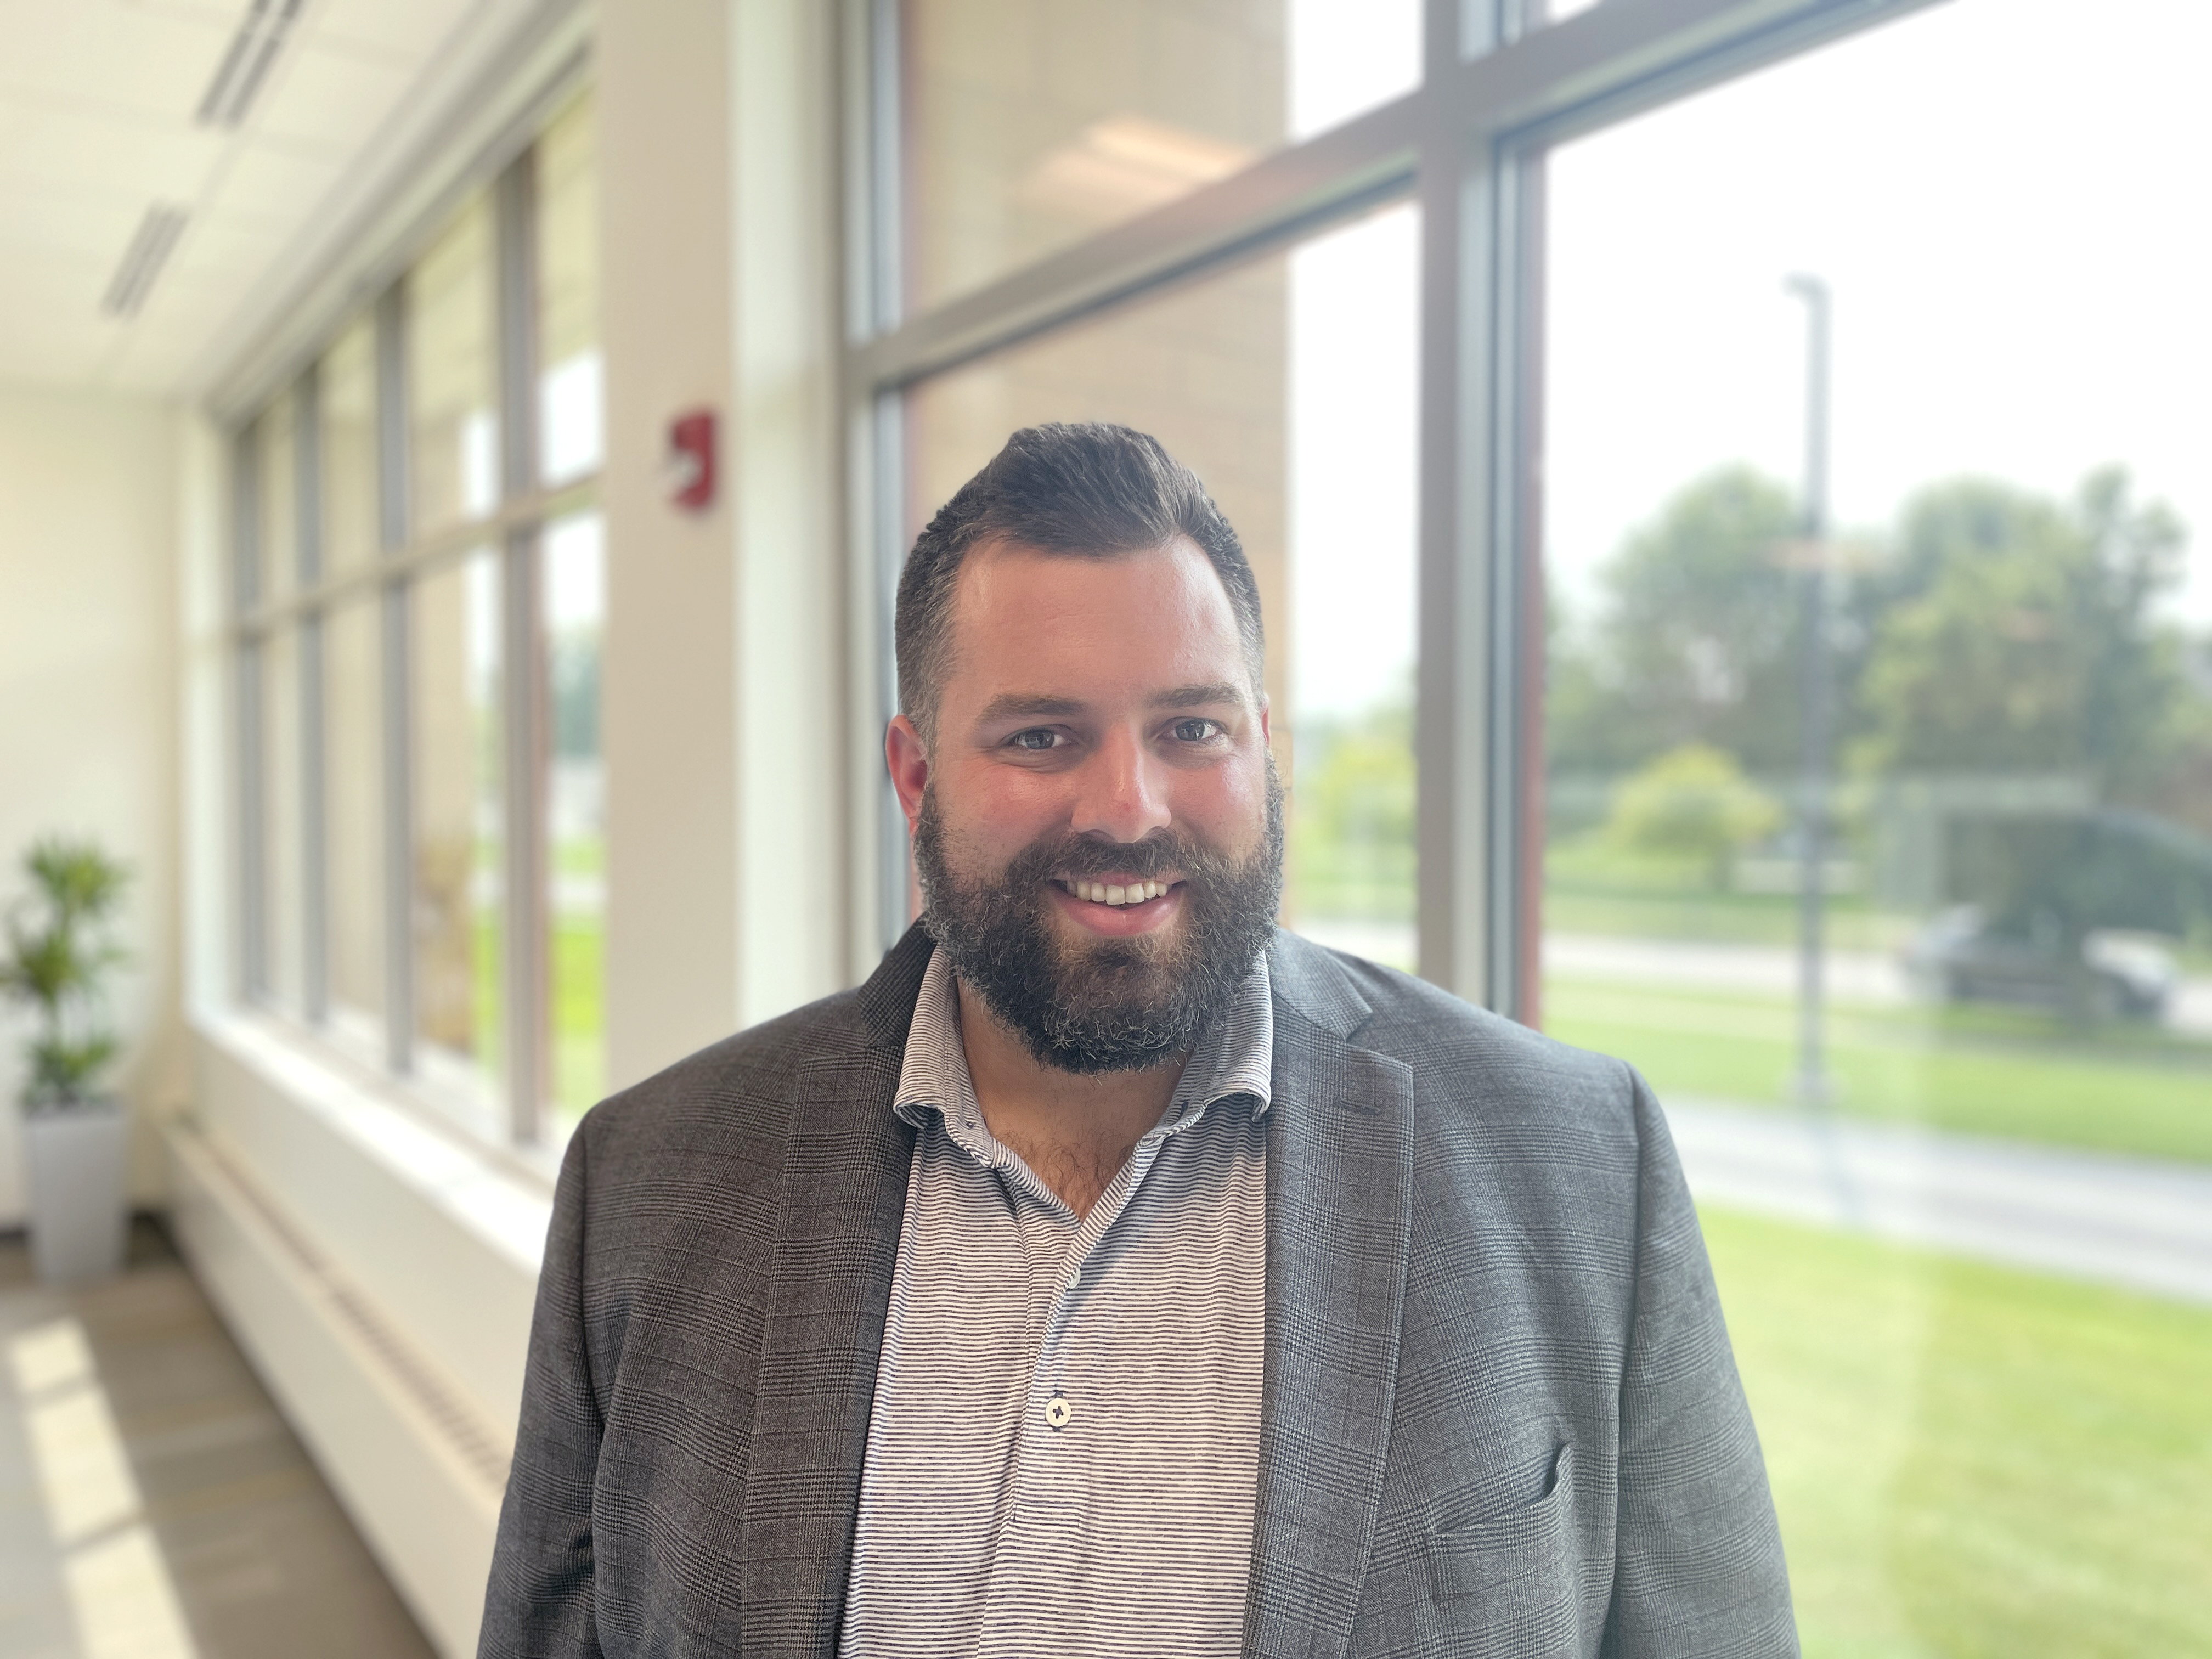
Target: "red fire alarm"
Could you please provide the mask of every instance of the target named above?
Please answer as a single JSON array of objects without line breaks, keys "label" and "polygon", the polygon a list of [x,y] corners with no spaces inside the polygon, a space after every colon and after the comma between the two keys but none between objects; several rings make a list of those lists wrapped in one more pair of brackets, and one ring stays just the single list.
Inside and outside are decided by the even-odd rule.
[{"label": "red fire alarm", "polygon": [[670,501],[678,507],[691,513],[705,512],[714,501],[717,484],[716,446],[716,416],[712,409],[702,408],[680,413],[669,426],[666,470]]}]

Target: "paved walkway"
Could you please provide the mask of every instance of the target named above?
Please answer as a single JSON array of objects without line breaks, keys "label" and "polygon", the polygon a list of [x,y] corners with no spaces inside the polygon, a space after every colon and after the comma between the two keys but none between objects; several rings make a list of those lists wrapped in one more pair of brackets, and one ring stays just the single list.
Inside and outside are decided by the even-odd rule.
[{"label": "paved walkway", "polygon": [[1691,1187],[1699,1200],[1789,1218],[1844,1227],[1981,1259],[2212,1304],[2212,1167],[2056,1149],[1855,1121],[1847,1117],[1685,1100],[1668,1102],[1667,1112]]},{"label": "paved walkway", "polygon": [[[1542,946],[1543,968],[1550,974],[1665,988],[1691,988],[1765,994],[1794,995],[1797,986],[1798,958],[1790,947],[1731,943],[1546,933]],[[1911,1000],[1907,977],[1894,956],[1882,952],[1830,949],[1824,956],[1824,978],[1829,995],[1843,1000],[1893,1006]]]},{"label": "paved walkway", "polygon": [[[1544,971],[1564,977],[1665,988],[1695,988],[1754,994],[1795,995],[1799,964],[1794,950],[1783,946],[1547,933],[1543,940]],[[1826,952],[1824,977],[1828,994],[1840,1002],[1892,1007],[1914,1000],[1908,977],[1894,955],[1875,951],[1832,949]],[[2212,1036],[2212,977],[2183,978],[2169,998],[2165,1024],[2185,1036]]]}]

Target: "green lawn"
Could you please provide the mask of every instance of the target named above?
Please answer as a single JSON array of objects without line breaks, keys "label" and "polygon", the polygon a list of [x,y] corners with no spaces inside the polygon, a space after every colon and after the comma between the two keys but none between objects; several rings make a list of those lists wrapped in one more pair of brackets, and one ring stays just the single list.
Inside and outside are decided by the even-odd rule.
[{"label": "green lawn", "polygon": [[[1798,939],[1798,899],[1794,892],[1756,893],[1713,889],[1697,869],[1677,860],[1634,855],[1607,846],[1601,838],[1586,837],[1547,847],[1540,925],[1549,932],[1676,941],[1790,945]],[[1862,894],[1832,894],[1824,908],[1826,939],[1829,950],[1891,952],[1904,947],[1927,921],[1927,916],[1879,908]],[[2200,928],[2190,939],[2166,941],[2184,973],[2212,973],[2212,939]]]},{"label": "green lawn", "polygon": [[[1624,852],[1598,836],[1585,836],[1547,846],[1541,918],[1547,931],[1611,936],[1780,945],[1793,942],[1797,935],[1798,903],[1795,892],[1750,893],[1713,889],[1699,861]],[[1918,924],[1916,917],[1875,908],[1860,894],[1832,894],[1825,908],[1826,939],[1831,949],[1890,951],[1906,942]]]},{"label": "green lawn", "polygon": [[[2091,1037],[2038,1017],[2003,1010],[1838,1009],[1830,1022],[1830,1054],[1841,1110],[1864,1116],[1918,1122],[1948,1130],[2212,1163],[2212,1045],[2182,1042],[2155,1032],[2121,1026]],[[1564,1041],[1621,1057],[1640,1067],[1662,1095],[1710,1097],[1751,1104],[1781,1104],[1796,1062],[1796,1012],[1786,999],[1664,990],[1553,977],[1544,985],[1544,1028]]]},{"label": "green lawn", "polygon": [[552,1006],[552,1109],[556,1118],[573,1122],[598,1101],[605,1091],[603,988],[603,925],[598,915],[556,915],[550,940],[550,997]]},{"label": "green lawn", "polygon": [[[604,927],[601,916],[588,910],[553,915],[550,949],[551,1109],[556,1120],[571,1124],[604,1095]],[[479,916],[475,935],[473,1018],[479,1063],[491,1077],[501,1073],[500,1025],[504,972],[501,937],[495,916]]]},{"label": "green lawn", "polygon": [[1857,1237],[1707,1210],[1704,1223],[1741,1371],[1767,1455],[1808,1659],[1918,1659],[1923,1656],[2079,1659],[2212,1652],[2212,1310],[1955,1260]]},{"label": "green lawn", "polygon": [[476,914],[471,937],[472,1003],[468,1012],[477,1061],[488,1077],[497,1078],[504,1073],[504,1056],[501,1038],[504,990],[505,936],[501,915],[495,908],[487,908]]}]

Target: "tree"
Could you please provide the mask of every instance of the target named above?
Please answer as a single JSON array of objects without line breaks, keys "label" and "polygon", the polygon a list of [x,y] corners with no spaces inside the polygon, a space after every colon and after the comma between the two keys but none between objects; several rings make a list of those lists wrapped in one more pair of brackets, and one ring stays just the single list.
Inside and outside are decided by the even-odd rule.
[{"label": "tree", "polygon": [[1297,830],[1291,848],[1291,876],[1296,904],[1306,914],[1409,921],[1413,915],[1416,780],[1412,749],[1412,706],[1408,696],[1383,702],[1349,719],[1309,720],[1297,730],[1292,809]]},{"label": "tree", "polygon": [[2182,531],[2166,508],[2132,503],[2124,474],[2114,469],[2093,475],[2065,505],[1990,481],[1961,480],[1926,491],[1907,511],[1893,563],[1875,587],[1874,638],[1863,685],[1859,763],[1879,770],[2065,771],[2090,775],[2110,798],[2142,797],[2177,757],[2195,700],[2184,672],[2180,639],[2155,621],[2154,603],[2179,580]]},{"label": "tree", "polygon": [[555,635],[549,654],[550,700],[552,711],[552,744],[555,754],[565,758],[592,758],[600,754],[600,653],[597,630],[572,630]]},{"label": "tree", "polygon": [[1667,751],[1622,781],[1615,792],[1607,827],[1607,837],[1627,849],[1680,859],[1698,865],[1711,888],[1725,887],[1735,854],[1778,830],[1784,816],[1779,803],[1749,782],[1734,757],[1708,744],[1691,744]]},{"label": "tree", "polygon": [[1612,770],[1686,744],[1707,744],[1735,752],[1755,770],[1793,766],[1797,751],[1796,663],[1800,625],[1798,578],[1779,553],[1796,527],[1796,511],[1789,489],[1746,465],[1719,469],[1685,488],[1627,541],[1601,574],[1607,605],[1587,653],[1568,646],[1553,653],[1548,739],[1553,766]]}]

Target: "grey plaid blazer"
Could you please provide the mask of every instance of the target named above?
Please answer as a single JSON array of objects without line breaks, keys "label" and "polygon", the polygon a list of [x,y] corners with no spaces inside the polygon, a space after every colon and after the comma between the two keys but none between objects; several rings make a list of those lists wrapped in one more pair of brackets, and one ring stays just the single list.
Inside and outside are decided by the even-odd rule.
[{"label": "grey plaid blazer", "polygon": [[[1270,949],[1276,1007],[1261,1460],[1245,1650],[1261,1656],[1775,1656],[1797,1651],[1782,1555],[1759,1451],[1732,1361],[1695,1217],[1659,1109],[1628,1066],[1562,1046],[1401,975],[1279,933]],[[533,1327],[520,1425],[482,1626],[482,1656],[830,1656],[836,1638],[913,1136],[890,1109],[929,943],[917,929],[863,986],[726,1039],[598,1107],[574,1136],[560,1180]]]}]

